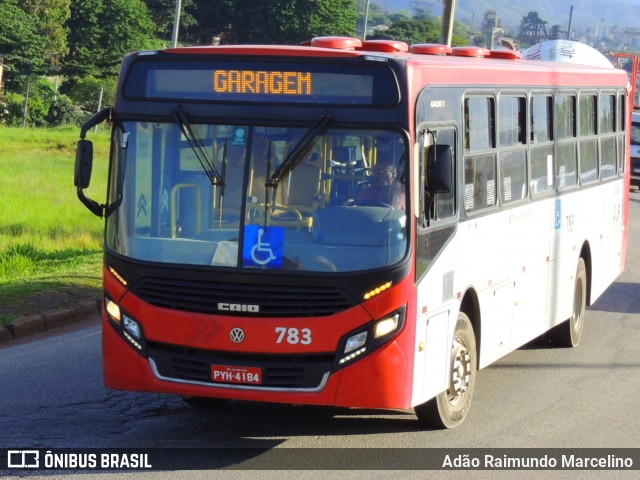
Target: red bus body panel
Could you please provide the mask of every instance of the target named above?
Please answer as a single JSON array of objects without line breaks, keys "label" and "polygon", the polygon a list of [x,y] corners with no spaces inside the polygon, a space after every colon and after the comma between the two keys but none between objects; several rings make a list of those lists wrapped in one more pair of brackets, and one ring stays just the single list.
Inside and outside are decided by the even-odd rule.
[{"label": "red bus body panel", "polygon": [[[102,341],[104,361],[104,380],[107,387],[115,389],[171,393],[186,396],[202,396],[257,401],[373,408],[410,408],[413,361],[414,333],[411,322],[406,322],[401,333],[383,346],[352,364],[331,374],[325,386],[318,391],[281,390],[233,385],[224,386],[202,385],[162,379],[155,375],[149,361],[134,350],[116,331],[103,310]],[[191,348],[240,353],[293,354],[333,353],[337,351],[339,340],[347,333],[375,319],[381,318],[407,303],[412,289],[411,275],[404,281],[366,303],[367,309],[359,306],[329,317],[311,318],[267,318],[211,315],[169,310],[153,306],[128,293],[121,297],[120,306],[141,324],[146,340]],[[311,345],[276,343],[278,326],[312,329],[313,339]],[[113,297],[120,297],[124,289],[111,273],[105,270],[105,290]],[[246,340],[239,344],[231,341],[229,334],[231,329],[240,325],[247,334]],[[407,316],[416,312],[406,311]]]}]

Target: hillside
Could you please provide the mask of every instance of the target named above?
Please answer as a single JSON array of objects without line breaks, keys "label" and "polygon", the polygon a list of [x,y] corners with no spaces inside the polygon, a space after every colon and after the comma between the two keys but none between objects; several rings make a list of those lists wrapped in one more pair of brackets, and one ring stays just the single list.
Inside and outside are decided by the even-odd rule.
[{"label": "hillside", "polygon": [[[640,0],[538,0],[534,3],[520,0],[457,0],[456,20],[471,24],[472,20],[476,26],[480,25],[486,11],[490,9],[496,10],[505,27],[517,27],[520,23],[521,19],[531,11],[537,11],[541,19],[547,22],[548,29],[553,25],[565,26],[569,23],[570,8],[573,4],[572,28],[581,29],[592,28],[602,21],[622,27],[635,27],[640,26]],[[442,4],[437,0],[370,0],[374,3],[378,3],[390,11],[408,10],[413,12],[412,4],[426,4],[432,6],[432,14],[438,16],[442,15]]]}]

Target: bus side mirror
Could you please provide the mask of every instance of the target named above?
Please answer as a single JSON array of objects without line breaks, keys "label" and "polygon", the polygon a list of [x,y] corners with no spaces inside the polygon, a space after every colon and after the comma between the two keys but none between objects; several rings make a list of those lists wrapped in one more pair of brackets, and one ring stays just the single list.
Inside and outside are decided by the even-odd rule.
[{"label": "bus side mirror", "polygon": [[452,191],[453,173],[453,157],[450,145],[430,145],[428,153],[427,185],[429,193],[433,194],[442,193],[448,193]]},{"label": "bus side mirror", "polygon": [[77,188],[84,189],[89,187],[92,170],[93,160],[93,144],[90,140],[82,139],[78,141],[76,152],[74,184]]},{"label": "bus side mirror", "polygon": [[80,139],[77,144],[74,177],[74,184],[77,189],[77,195],[80,201],[93,213],[97,216],[102,217],[104,213],[105,206],[99,204],[86,196],[83,190],[89,187],[91,177],[93,162],[93,145],[91,141],[86,139],[85,137],[88,130],[108,119],[110,112],[110,108],[106,107],[95,114],[82,126],[81,130]]}]

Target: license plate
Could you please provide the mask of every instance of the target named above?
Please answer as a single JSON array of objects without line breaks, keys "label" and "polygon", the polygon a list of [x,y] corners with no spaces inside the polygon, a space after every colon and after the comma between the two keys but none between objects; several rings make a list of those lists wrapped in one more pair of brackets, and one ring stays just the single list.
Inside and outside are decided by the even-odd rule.
[{"label": "license plate", "polygon": [[243,384],[260,385],[262,382],[262,370],[257,367],[231,366],[224,365],[211,365],[211,377],[213,382],[220,383],[228,383]]}]

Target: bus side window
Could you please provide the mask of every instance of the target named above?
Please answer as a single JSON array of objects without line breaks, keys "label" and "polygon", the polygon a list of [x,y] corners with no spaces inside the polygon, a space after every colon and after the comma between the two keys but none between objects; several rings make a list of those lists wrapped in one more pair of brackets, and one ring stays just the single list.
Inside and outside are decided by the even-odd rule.
[{"label": "bus side window", "polygon": [[499,99],[499,105],[500,121],[498,127],[501,151],[499,155],[499,174],[501,190],[501,201],[505,203],[524,199],[528,194],[526,179],[527,175],[526,120],[526,100],[524,96],[503,95]]},{"label": "bus side window", "polygon": [[464,198],[465,210],[468,212],[490,207],[496,204],[496,180],[495,125],[495,101],[493,97],[477,96],[465,97],[464,105],[465,125],[465,139],[468,139],[468,143],[465,147],[464,171]]},{"label": "bus side window", "polygon": [[554,185],[553,142],[553,97],[549,94],[535,95],[531,97],[530,107],[531,125],[531,147],[530,151],[531,159],[530,184],[531,192],[533,197],[541,195],[553,189]]},{"label": "bus side window", "polygon": [[579,148],[579,160],[580,180],[582,184],[590,183],[598,180],[598,157],[597,140],[595,136],[597,132],[597,98],[595,94],[581,94],[579,101],[579,131],[580,139],[578,144]]},{"label": "bus side window", "polygon": [[465,210],[469,212],[494,206],[496,203],[496,157],[494,153],[465,158],[465,170],[464,179],[465,189],[464,193],[465,199]]},{"label": "bus side window", "polygon": [[577,184],[577,138],[576,115],[576,96],[572,94],[557,94],[555,99],[554,108],[554,120],[556,147],[555,157],[556,161],[556,166],[557,188],[561,191],[575,187]]},{"label": "bus side window", "polygon": [[[623,92],[619,92],[616,103],[617,107],[616,109],[617,113],[616,128],[616,132],[625,132],[626,128],[626,119],[627,111],[626,107],[627,103],[627,95]],[[617,136],[618,143],[617,147],[618,174],[624,174],[625,170],[626,147],[625,146],[625,135],[623,134]],[[631,144],[634,144],[634,133],[632,125],[631,136]],[[629,115],[634,115],[631,111]],[[640,141],[640,139],[636,140]]]}]

